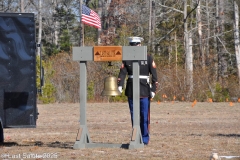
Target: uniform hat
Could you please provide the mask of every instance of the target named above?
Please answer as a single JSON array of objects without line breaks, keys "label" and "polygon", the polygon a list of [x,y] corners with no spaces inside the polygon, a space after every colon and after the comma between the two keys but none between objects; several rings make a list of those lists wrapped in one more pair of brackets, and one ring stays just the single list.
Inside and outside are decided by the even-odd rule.
[{"label": "uniform hat", "polygon": [[140,42],[141,44],[141,41],[145,40],[141,37],[128,37],[129,43],[136,42]]}]

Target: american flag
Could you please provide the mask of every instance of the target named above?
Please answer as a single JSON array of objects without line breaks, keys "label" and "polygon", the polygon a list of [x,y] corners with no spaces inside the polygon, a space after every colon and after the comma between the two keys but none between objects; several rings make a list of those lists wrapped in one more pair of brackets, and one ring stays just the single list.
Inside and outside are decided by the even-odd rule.
[{"label": "american flag", "polygon": [[98,14],[89,8],[84,5],[82,5],[82,22],[85,24],[92,26],[96,28],[101,28],[101,22]]}]

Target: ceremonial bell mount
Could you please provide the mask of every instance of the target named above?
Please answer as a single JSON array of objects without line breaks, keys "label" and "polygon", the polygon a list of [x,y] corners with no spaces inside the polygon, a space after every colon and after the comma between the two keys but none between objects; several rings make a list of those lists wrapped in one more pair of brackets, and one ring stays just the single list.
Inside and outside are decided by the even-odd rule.
[{"label": "ceremonial bell mount", "polygon": [[[139,100],[140,96],[139,91],[140,93],[139,76],[139,65],[138,60],[147,60],[147,46],[96,46],[94,47],[73,47],[73,61],[80,61],[80,126],[78,130],[76,141],[72,149],[97,148],[95,147],[114,148],[127,148],[129,149],[144,148],[144,145],[142,139],[140,125],[140,115],[139,117],[140,109],[140,104]],[[121,61],[123,60],[133,60],[133,122],[132,135],[129,144],[100,143],[95,143],[91,141],[90,136],[88,131],[87,122],[86,112],[87,108],[87,74],[86,61]]]}]

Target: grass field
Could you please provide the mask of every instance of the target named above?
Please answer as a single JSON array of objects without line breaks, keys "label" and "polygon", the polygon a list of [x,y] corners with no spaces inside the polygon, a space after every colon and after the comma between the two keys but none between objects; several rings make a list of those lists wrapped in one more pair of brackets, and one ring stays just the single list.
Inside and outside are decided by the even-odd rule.
[{"label": "grass field", "polygon": [[[192,108],[192,102],[151,102],[151,113],[150,132],[151,136],[149,145],[139,149],[109,148],[89,148],[74,150],[73,146],[76,140],[77,132],[79,125],[79,104],[56,104],[38,105],[39,113],[39,117],[37,123],[37,128],[9,129],[4,129],[5,139],[5,143],[0,145],[0,159],[39,159],[64,159],[68,160],[73,159],[151,159],[178,160],[208,160],[211,154],[215,151],[223,159],[240,159],[240,103],[219,103],[197,102]],[[90,137],[92,142],[101,143],[111,143],[126,144],[130,142],[132,130],[130,120],[130,116],[127,103],[87,103],[87,125]]]}]

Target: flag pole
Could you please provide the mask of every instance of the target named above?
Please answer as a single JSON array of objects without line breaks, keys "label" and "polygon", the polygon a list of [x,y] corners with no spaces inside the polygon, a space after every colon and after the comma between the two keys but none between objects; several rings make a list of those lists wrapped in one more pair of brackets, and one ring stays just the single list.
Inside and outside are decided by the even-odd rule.
[{"label": "flag pole", "polygon": [[80,33],[79,37],[80,35],[79,39],[80,38],[79,42],[79,46],[83,46],[83,36],[82,32],[83,34],[82,20],[82,0],[79,0],[79,8],[80,22]]},{"label": "flag pole", "polygon": [[[99,6],[98,12],[98,14],[101,18],[102,16],[103,10],[102,12],[103,8],[103,1],[98,1],[98,8]],[[101,29],[98,28],[97,30],[97,34],[98,44],[99,46],[101,44],[100,33],[101,33]],[[101,23],[101,22],[100,21],[100,23]]]},{"label": "flag pole", "polygon": [[84,32],[85,26],[82,22],[82,46],[86,45],[85,44],[85,37]]}]

